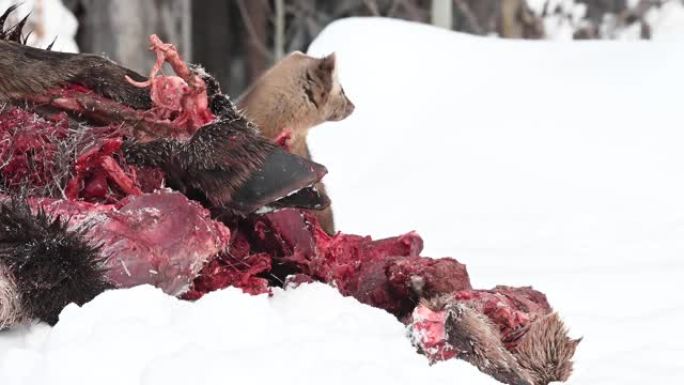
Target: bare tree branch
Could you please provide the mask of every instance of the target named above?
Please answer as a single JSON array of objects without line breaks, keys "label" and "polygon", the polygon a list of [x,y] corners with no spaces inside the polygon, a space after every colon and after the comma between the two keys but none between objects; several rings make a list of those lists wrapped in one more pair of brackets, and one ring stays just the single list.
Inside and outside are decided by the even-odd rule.
[{"label": "bare tree branch", "polygon": [[456,6],[458,11],[463,15],[467,24],[469,31],[475,34],[481,35],[485,34],[477,19],[467,3],[463,0],[454,0]]}]

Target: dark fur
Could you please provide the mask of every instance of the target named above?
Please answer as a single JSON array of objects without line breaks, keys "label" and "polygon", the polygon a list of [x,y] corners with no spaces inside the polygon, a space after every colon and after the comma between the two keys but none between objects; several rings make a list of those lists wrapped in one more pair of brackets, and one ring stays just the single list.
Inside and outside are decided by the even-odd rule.
[{"label": "dark fur", "polygon": [[200,65],[189,64],[189,68],[200,76],[207,86],[207,93],[209,101],[209,107],[219,120],[230,120],[243,119],[245,126],[256,133],[258,131],[252,122],[249,121],[238,112],[236,106],[231,100],[229,96],[222,93],[219,82],[205,71]]},{"label": "dark fur", "polygon": [[33,215],[25,202],[13,201],[0,205],[0,261],[13,276],[22,307],[27,316],[53,324],[57,322],[59,313],[68,303],[84,304],[107,288],[97,248],[85,241],[83,232],[67,230],[66,223],[59,218],[52,219],[42,212]]},{"label": "dark fur", "polygon": [[22,44],[22,23],[6,30],[4,24],[7,17],[16,7],[10,7],[0,19],[0,100],[22,99],[27,96],[43,94],[48,90],[62,87],[69,83],[74,83],[83,85],[99,94],[137,109],[150,109],[151,103],[148,90],[134,87],[125,80],[126,74],[135,80],[142,81],[147,80],[144,76],[122,67],[107,59],[94,55],[56,52],[30,47]]},{"label": "dark fur", "polygon": [[[27,21],[30,14],[28,14],[22,19],[14,26],[6,31],[0,29],[0,39],[12,41],[19,43],[25,44],[28,36],[22,40],[22,32],[23,28]],[[8,8],[4,14],[0,18],[0,27],[3,27],[6,20],[9,16],[20,4],[14,4]]]},{"label": "dark fur", "polygon": [[193,190],[201,192],[213,207],[229,207],[233,195],[257,169],[262,167],[267,156],[278,148],[275,145],[255,133],[244,118],[239,117],[232,120],[222,121],[202,127],[188,142],[163,139],[145,143],[128,142],[124,147],[124,153],[128,162],[163,168],[170,186],[190,195]]}]

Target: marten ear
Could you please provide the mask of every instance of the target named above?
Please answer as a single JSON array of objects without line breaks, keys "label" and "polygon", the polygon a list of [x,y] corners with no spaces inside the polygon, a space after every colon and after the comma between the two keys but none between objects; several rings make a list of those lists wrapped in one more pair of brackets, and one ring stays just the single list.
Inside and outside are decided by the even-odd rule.
[{"label": "marten ear", "polygon": [[336,68],[336,55],[334,52],[329,55],[321,59],[321,60],[319,64],[319,69],[323,72],[330,73],[328,74],[333,74]]},{"label": "marten ear", "polygon": [[322,86],[326,93],[324,100],[327,96],[327,94],[332,88],[335,80],[336,72],[336,60],[335,53],[333,53],[319,60],[315,72],[316,72],[316,76],[320,81]]}]

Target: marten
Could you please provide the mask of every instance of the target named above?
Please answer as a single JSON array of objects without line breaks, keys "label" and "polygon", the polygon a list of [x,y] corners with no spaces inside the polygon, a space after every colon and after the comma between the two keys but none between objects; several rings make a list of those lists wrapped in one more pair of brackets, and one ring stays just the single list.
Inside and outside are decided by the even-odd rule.
[{"label": "marten", "polygon": [[[278,62],[258,79],[238,100],[238,107],[246,117],[256,124],[262,135],[272,140],[282,139],[285,134],[288,149],[295,154],[310,160],[311,156],[306,141],[307,134],[312,127],[327,121],[338,121],[346,118],[354,111],[355,105],[348,99],[338,79],[335,53],[322,58],[315,58],[298,51],[290,54]],[[333,234],[335,230],[331,208],[329,207],[324,210],[313,212],[326,232]],[[320,193],[325,194],[324,184],[320,183],[316,187]]]}]

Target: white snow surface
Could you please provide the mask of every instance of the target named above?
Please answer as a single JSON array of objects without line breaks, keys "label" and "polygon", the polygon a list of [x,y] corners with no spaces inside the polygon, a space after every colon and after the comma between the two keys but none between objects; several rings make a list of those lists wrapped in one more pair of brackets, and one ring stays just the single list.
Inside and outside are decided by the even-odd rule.
[{"label": "white snow surface", "polygon": [[[525,42],[473,37],[411,23],[378,19],[350,19],[331,24],[312,45],[311,53],[322,55],[336,50],[344,89],[357,106],[355,113],[343,122],[327,124],[312,131],[311,146],[315,157],[329,168],[326,184],[332,196],[339,229],[381,237],[416,230],[425,238],[426,256],[453,256],[467,264],[474,286],[484,289],[498,284],[531,285],[545,292],[577,337],[584,336],[576,356],[576,372],[569,384],[679,384],[684,376],[684,296],[684,157],[681,112],[684,59],[682,44],[618,42]],[[194,303],[179,301],[148,286],[107,292],[82,307],[67,306],[54,328],[41,324],[0,334],[0,385],[152,384],[169,385],[233,383],[240,384],[496,384],[465,362],[454,360],[432,366],[412,349],[402,325],[387,313],[342,297],[331,287],[314,284],[255,298],[231,289],[212,293]]]},{"label": "white snow surface", "polygon": [[481,378],[480,384],[494,383],[465,362],[446,362],[430,367],[424,357],[414,352],[402,325],[386,312],[363,305],[351,298],[342,297],[333,287],[312,283],[287,292],[277,291],[271,299],[266,295],[251,297],[234,288],[212,293],[193,303],[178,300],[150,286],[106,292],[80,308],[72,304],[63,311],[56,326],[35,325],[29,330],[15,330],[0,336],[0,383],[4,385],[24,384],[57,385],[95,384],[102,385],[272,384],[363,384],[368,383],[415,384],[424,381],[433,384],[456,383],[459,378]]},{"label": "white snow surface", "polygon": [[684,1],[669,0],[660,7],[651,9],[646,15],[646,19],[652,27],[653,39],[661,40],[680,41],[684,40]]},{"label": "white snow surface", "polygon": [[569,384],[682,384],[684,375],[684,245],[684,124],[681,95],[684,88],[684,47],[683,43],[602,41],[563,42],[513,41],[474,37],[417,24],[379,19],[350,19],[331,24],[312,45],[309,53],[320,56],[336,50],[341,82],[357,109],[349,119],[315,128],[309,137],[313,157],[329,168],[326,180],[339,230],[381,237],[416,229],[425,239],[425,254],[436,257],[452,256],[467,264],[474,287],[486,288],[499,284],[532,285],[546,294],[570,327],[572,336],[585,337],[576,354],[576,371]]},{"label": "white snow surface", "polygon": [[53,50],[67,52],[78,52],[79,50],[75,40],[78,24],[76,17],[65,7],[61,0],[0,0],[0,14],[12,5],[19,4],[18,8],[11,14],[6,23],[6,28],[10,27],[29,14],[29,18],[23,32],[29,36],[28,45],[44,48],[54,41]]}]

